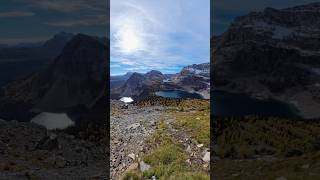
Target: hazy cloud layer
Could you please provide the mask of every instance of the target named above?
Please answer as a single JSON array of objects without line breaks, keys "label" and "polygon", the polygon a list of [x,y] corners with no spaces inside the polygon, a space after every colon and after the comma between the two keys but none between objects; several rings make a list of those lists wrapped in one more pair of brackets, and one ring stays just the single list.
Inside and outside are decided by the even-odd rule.
[{"label": "hazy cloud layer", "polygon": [[108,19],[109,19],[107,15],[105,14],[106,15],[100,14],[96,14],[98,15],[89,16],[85,16],[79,19],[71,19],[56,21],[46,22],[44,23],[50,26],[56,26],[69,27],[86,26],[103,25],[109,24],[108,23]]},{"label": "hazy cloud layer", "polygon": [[[61,31],[76,33],[82,33],[99,36],[104,36],[109,33],[108,29],[109,23],[109,6],[108,0],[2,0],[0,8],[1,27],[0,30],[0,44],[11,44],[14,42],[24,42],[28,39],[28,42],[33,39],[43,39],[38,37],[51,37],[55,34]],[[23,27],[23,31],[21,31],[21,27]]]},{"label": "hazy cloud layer", "polygon": [[15,17],[24,17],[33,16],[34,14],[33,12],[21,11],[13,11],[9,12],[0,12],[0,18],[4,18]]},{"label": "hazy cloud layer", "polygon": [[107,1],[105,0],[14,0],[14,1],[22,3],[24,3],[30,7],[39,8],[41,8],[47,10],[52,10],[62,12],[69,12],[84,11],[82,10],[89,11],[101,11],[105,12],[108,7],[107,5]]},{"label": "hazy cloud layer", "polygon": [[[68,27],[82,26],[101,25],[106,25],[109,19],[107,15],[107,11],[108,5],[107,1],[103,0],[53,0],[55,1],[49,0],[16,0],[16,1],[25,3],[29,8],[33,8],[45,10],[55,11],[57,12],[69,14],[65,19],[63,18],[55,21],[45,22],[44,23],[51,26],[61,26]],[[74,14],[74,15],[70,17],[70,14]]]},{"label": "hazy cloud layer", "polygon": [[255,11],[263,11],[265,8],[270,7],[280,9],[301,5],[316,2],[318,1],[313,0],[258,0],[260,1],[254,0],[240,0],[242,1],[236,0],[212,0],[211,7],[212,14],[211,15],[211,34],[214,35],[220,34],[227,30],[228,27],[233,20],[237,16],[244,15],[250,12]]}]

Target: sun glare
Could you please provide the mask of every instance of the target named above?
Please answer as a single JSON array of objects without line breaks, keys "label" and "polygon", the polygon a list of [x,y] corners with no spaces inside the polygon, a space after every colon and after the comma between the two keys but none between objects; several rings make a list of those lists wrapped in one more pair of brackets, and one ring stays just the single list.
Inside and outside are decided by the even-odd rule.
[{"label": "sun glare", "polygon": [[115,45],[119,52],[125,54],[133,54],[140,50],[144,49],[144,43],[142,35],[143,33],[142,23],[140,21],[134,20],[136,19],[127,15],[125,16],[120,16],[117,20],[117,22],[123,22],[121,23],[116,23],[115,27],[114,28]]},{"label": "sun glare", "polygon": [[131,53],[136,51],[140,49],[141,43],[137,33],[132,29],[124,29],[120,30],[119,44],[121,51],[123,51],[125,53]]}]

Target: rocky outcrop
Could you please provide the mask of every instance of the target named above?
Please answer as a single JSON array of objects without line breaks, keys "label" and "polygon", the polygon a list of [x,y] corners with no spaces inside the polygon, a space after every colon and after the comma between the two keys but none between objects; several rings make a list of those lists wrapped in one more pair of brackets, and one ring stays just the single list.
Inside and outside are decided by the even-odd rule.
[{"label": "rocky outcrop", "polygon": [[320,64],[320,55],[319,51],[320,43],[320,3],[313,3],[311,4],[283,9],[266,8],[263,12],[252,12],[247,15],[236,18],[227,31],[220,36],[211,39],[212,48],[211,53],[212,68],[214,88],[235,92],[245,93],[251,96],[257,96],[265,98],[273,98],[288,102],[295,102],[297,106],[305,117],[311,118],[320,116],[320,114],[315,112],[314,106],[320,107],[317,102],[318,96],[320,76],[319,72]]}]

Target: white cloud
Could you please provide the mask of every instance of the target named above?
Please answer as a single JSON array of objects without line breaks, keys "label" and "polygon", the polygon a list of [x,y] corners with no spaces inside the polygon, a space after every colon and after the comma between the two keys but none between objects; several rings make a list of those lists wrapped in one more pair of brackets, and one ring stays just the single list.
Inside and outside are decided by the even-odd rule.
[{"label": "white cloud", "polygon": [[41,37],[37,36],[35,37],[19,37],[9,38],[11,37],[6,38],[2,38],[0,39],[1,43],[7,44],[10,45],[15,45],[21,43],[21,42],[26,43],[33,43],[45,41],[49,39],[51,37],[47,36],[45,36]]},{"label": "white cloud", "polygon": [[105,0],[13,0],[24,4],[24,9],[52,11],[50,12],[59,13],[56,19],[48,22],[44,22],[44,24],[51,26],[71,27],[80,26],[105,25],[109,24],[109,6],[108,8],[109,3]]},{"label": "white cloud", "polygon": [[85,10],[92,11],[106,11],[108,7],[107,5],[108,5],[107,1],[103,0],[13,0],[15,1],[24,3],[31,7],[39,8],[47,10],[52,10],[62,12],[72,12]]},{"label": "white cloud", "polygon": [[33,12],[23,11],[11,11],[9,12],[0,12],[0,18],[16,17],[24,17],[33,16],[34,14]]},{"label": "white cloud", "polygon": [[105,25],[108,23],[108,19],[107,15],[98,15],[94,16],[85,17],[78,19],[74,19],[62,20],[51,22],[47,22],[43,23],[52,26],[70,27],[80,26],[84,26],[101,25]]}]

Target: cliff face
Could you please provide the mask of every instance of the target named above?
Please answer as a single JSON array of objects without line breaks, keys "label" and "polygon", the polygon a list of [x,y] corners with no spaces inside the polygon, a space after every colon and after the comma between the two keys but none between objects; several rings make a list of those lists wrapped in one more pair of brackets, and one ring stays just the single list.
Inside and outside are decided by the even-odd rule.
[{"label": "cliff face", "polygon": [[246,93],[252,96],[258,96],[264,98],[274,98],[282,100],[286,102],[294,102],[306,117],[315,117],[320,116],[312,107],[319,106],[318,102],[320,89],[318,83],[320,83],[320,19],[320,2],[306,5],[283,9],[266,8],[263,12],[252,12],[247,15],[236,18],[227,31],[220,36],[211,39],[211,57],[214,88],[219,89],[236,92]]},{"label": "cliff face", "polygon": [[185,87],[189,87],[195,90],[206,89],[210,88],[210,63],[204,63],[202,64],[195,64],[188,66],[184,67],[181,71],[174,79],[180,86]]}]

